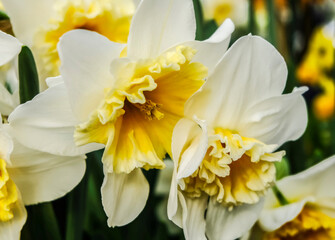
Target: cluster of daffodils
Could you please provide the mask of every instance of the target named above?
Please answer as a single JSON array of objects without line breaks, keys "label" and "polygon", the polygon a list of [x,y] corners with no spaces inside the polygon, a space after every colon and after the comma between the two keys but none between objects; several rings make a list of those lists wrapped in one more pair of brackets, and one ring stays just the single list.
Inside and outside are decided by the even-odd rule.
[{"label": "cluster of daffodils", "polygon": [[[145,207],[149,194],[149,184],[143,172],[171,166],[171,175],[167,174],[169,193],[167,204],[167,215],[172,222],[182,228],[186,239],[194,240],[201,239],[236,239],[247,233],[258,220],[266,239],[284,239],[308,233],[334,235],[334,193],[326,191],[325,181],[331,182],[334,159],[328,160],[305,173],[284,179],[277,183],[280,194],[285,196],[285,204],[278,202],[277,195],[271,192],[276,180],[275,162],[280,162],[285,153],[277,149],[285,142],[298,139],[303,133],[307,124],[307,110],[302,94],[308,89],[304,87],[294,89],[292,93],[282,94],[286,83],[287,69],[283,58],[272,45],[260,37],[248,35],[239,39],[228,49],[231,33],[235,30],[232,20],[226,19],[213,35],[205,41],[195,41],[196,24],[192,0],[144,0],[140,2],[111,0],[28,0],[24,2],[17,0],[2,0],[6,12],[11,20],[15,37],[0,32],[1,93],[0,108],[2,119],[0,132],[0,239],[18,239],[26,217],[24,205],[54,200],[69,192],[83,177],[85,169],[85,153],[103,149],[102,159],[104,178],[101,188],[102,205],[108,218],[107,223],[109,227],[122,226],[133,221]],[[19,105],[19,82],[17,58],[22,46],[21,42],[31,48],[36,60],[42,91],[30,101]],[[168,155],[172,158],[173,166],[162,161]],[[299,187],[306,177],[313,183]],[[313,181],[321,173],[325,180]],[[316,224],[321,218],[325,223]]]}]

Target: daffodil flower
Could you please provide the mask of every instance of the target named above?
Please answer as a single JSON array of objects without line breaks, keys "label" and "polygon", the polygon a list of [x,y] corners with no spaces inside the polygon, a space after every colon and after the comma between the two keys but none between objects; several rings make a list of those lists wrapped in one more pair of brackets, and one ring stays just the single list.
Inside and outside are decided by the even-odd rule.
[{"label": "daffodil flower", "polygon": [[176,122],[183,116],[185,101],[203,84],[208,72],[211,72],[226,50],[234,27],[231,21],[227,20],[208,40],[201,42],[194,40],[196,27],[192,1],[167,0],[144,0],[140,4],[131,24],[127,45],[118,44],[97,33],[84,30],[77,30],[64,34],[58,46],[61,62],[60,72],[62,76],[47,80],[51,88],[36,96],[33,100],[17,108],[8,120],[13,128],[16,136],[27,146],[56,154],[74,155],[105,147],[102,159],[105,177],[102,187],[102,202],[107,215],[109,226],[120,226],[131,222],[144,208],[149,192],[149,185],[141,169],[164,169],[163,159],[167,153],[171,154],[171,144],[172,132]]},{"label": "daffodil flower", "polygon": [[0,93],[0,112],[3,116],[8,116],[14,109],[19,103],[18,80],[18,74],[16,69],[17,63],[17,56],[21,50],[22,44],[15,38],[1,31],[0,32]]},{"label": "daffodil flower", "polygon": [[223,23],[226,18],[231,18],[236,26],[246,26],[248,19],[248,10],[249,4],[247,0],[200,0],[205,20],[210,20],[214,19],[217,24],[219,25]]},{"label": "daffodil flower", "polygon": [[31,48],[34,54],[40,76],[41,86],[45,87],[44,81],[46,77],[58,76],[60,62],[57,50],[57,44],[61,36],[68,31],[75,29],[86,29],[97,32],[116,42],[125,43],[128,36],[131,19],[134,13],[136,7],[135,0],[54,0],[28,0],[23,2],[19,0],[3,0],[3,4],[6,12],[9,16],[12,24],[15,35],[20,41]]},{"label": "daffodil flower", "polygon": [[85,156],[68,157],[60,156],[29,149],[10,136],[10,131],[7,124],[1,125],[0,128],[0,225],[0,239],[12,240],[16,240],[20,239],[20,232],[27,218],[27,214],[24,205],[30,205],[54,200],[63,196],[70,191],[79,183],[83,176],[85,171]]},{"label": "daffodil flower", "polygon": [[172,143],[172,154],[175,166],[171,187],[168,206],[168,215],[177,225],[183,228],[186,239],[221,239],[236,239],[250,229],[257,219],[263,204],[262,197],[275,180],[275,169],[274,162],[280,161],[284,154],[284,151],[274,152],[284,142],[297,139],[305,130],[307,122],[307,115],[305,103],[302,94],[307,88],[295,89],[292,93],[283,95],[287,74],[287,70],[284,60],[274,47],[260,37],[247,36],[238,40],[225,54],[200,90],[191,97],[185,105],[185,117],[176,124],[173,134]]},{"label": "daffodil flower", "polygon": [[269,191],[266,197],[264,208],[259,219],[259,227],[258,231],[252,231],[249,239],[279,240],[288,239],[299,239],[310,240],[321,239],[328,240],[335,239],[335,192],[331,184],[334,180],[335,162],[335,156],[333,156],[302,172],[282,179],[277,182],[277,187],[285,198],[287,202],[285,205],[281,204],[272,190]]},{"label": "daffodil flower", "polygon": [[[27,214],[24,205],[36,204],[42,202],[51,201],[63,196],[74,188],[79,183],[83,176],[85,171],[85,155],[71,156],[64,156],[56,155],[31,149],[21,144],[12,134],[12,128],[7,124],[2,123],[7,121],[7,117],[18,104],[12,98],[13,97],[3,85],[0,85],[2,97],[0,103],[0,207],[0,239],[13,240],[18,240],[20,237],[20,232],[27,218]],[[15,77],[12,85],[7,77],[4,80],[8,89],[11,86],[17,87],[17,81],[16,74],[17,70],[15,62],[23,44],[13,37],[0,31],[0,65],[10,64]],[[1,113],[6,114],[1,117]]]}]

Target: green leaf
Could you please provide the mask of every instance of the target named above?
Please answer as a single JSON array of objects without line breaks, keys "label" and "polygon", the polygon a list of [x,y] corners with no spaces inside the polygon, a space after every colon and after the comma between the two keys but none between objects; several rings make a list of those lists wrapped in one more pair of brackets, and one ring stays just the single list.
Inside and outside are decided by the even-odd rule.
[{"label": "green leaf", "polygon": [[5,12],[0,10],[0,20],[8,20],[9,18],[9,17]]},{"label": "green leaf", "polygon": [[50,203],[44,203],[39,205],[31,206],[27,206],[28,214],[28,219],[23,229],[22,234],[22,239],[31,239],[33,240],[37,239],[60,240],[62,239],[52,204]]},{"label": "green leaf", "polygon": [[287,158],[283,158],[280,162],[275,162],[276,170],[276,179],[278,180],[284,177],[289,175],[290,173],[290,166],[288,162]]},{"label": "green leaf", "polygon": [[196,39],[199,40],[203,40],[204,30],[203,18],[201,5],[199,0],[193,0],[194,9],[195,13],[196,23]]},{"label": "green leaf", "polygon": [[30,100],[36,95],[39,93],[39,83],[37,71],[35,62],[31,51],[27,46],[23,46],[21,51],[19,55],[19,79],[20,91],[19,89],[20,97],[20,103],[24,103]]},{"label": "green leaf", "polygon": [[87,190],[88,178],[86,173],[84,177],[78,186],[69,194],[68,199],[67,217],[66,232],[66,240],[81,240],[83,235],[84,222],[85,216],[87,194]]}]

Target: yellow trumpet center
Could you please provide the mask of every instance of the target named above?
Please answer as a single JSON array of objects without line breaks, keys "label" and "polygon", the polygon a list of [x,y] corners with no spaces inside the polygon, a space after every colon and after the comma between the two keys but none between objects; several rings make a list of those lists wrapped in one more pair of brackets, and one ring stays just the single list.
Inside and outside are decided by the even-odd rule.
[{"label": "yellow trumpet center", "polygon": [[199,167],[191,176],[184,179],[185,185],[184,191],[191,197],[199,197],[203,192],[214,198],[220,203],[227,206],[233,206],[245,203],[250,204],[257,203],[259,199],[271,185],[275,179],[275,170],[274,161],[280,161],[285,152],[270,153],[274,150],[275,146],[271,145],[267,145],[254,139],[242,137],[238,134],[231,131],[218,128],[215,130],[215,134],[209,138],[209,145],[207,152],[203,161]]},{"label": "yellow trumpet center", "polygon": [[330,217],[319,210],[315,208],[309,206],[305,206],[299,215],[294,219],[273,232],[265,234],[263,240],[331,240],[335,239],[335,219]]},{"label": "yellow trumpet center", "polygon": [[17,191],[16,186],[13,181],[9,178],[9,175],[6,168],[6,162],[2,159],[0,159],[0,221],[4,222],[10,220],[14,217],[12,209],[13,209],[14,205],[18,199],[18,195]]},{"label": "yellow trumpet center", "polygon": [[37,63],[43,67],[43,73],[47,76],[55,76],[59,74],[58,70],[60,62],[57,50],[57,44],[61,36],[68,31],[75,29],[84,29],[97,32],[105,36],[115,42],[126,43],[129,31],[131,19],[135,9],[134,4],[130,1],[121,1],[97,0],[93,1],[81,0],[77,0],[73,1],[67,1],[60,5],[56,5],[58,15],[49,20],[49,24],[35,34],[35,40],[33,48],[38,54]]},{"label": "yellow trumpet center", "polygon": [[105,95],[97,109],[91,114],[88,120],[77,126],[74,135],[77,144],[81,145],[93,142],[101,143],[106,145],[103,161],[108,170],[120,173],[129,173],[135,168],[141,167],[147,170],[153,168],[162,169],[164,165],[162,159],[170,150],[173,127],[183,114],[185,101],[203,84],[204,79],[207,75],[207,68],[199,63],[191,62],[195,52],[191,47],[179,46],[174,49],[163,54],[156,59],[150,59],[134,61],[129,60],[122,62],[118,69],[110,88],[105,88]]}]

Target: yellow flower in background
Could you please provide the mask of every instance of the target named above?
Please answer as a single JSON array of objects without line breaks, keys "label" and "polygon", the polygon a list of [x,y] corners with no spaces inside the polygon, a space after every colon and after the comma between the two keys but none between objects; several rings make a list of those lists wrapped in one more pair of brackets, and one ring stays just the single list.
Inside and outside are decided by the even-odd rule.
[{"label": "yellow flower in background", "polygon": [[334,79],[327,76],[334,67],[335,30],[335,21],[332,21],[324,26],[316,29],[312,36],[311,41],[309,44],[307,52],[297,70],[297,77],[300,82],[304,84],[308,84],[312,86],[321,88],[322,93],[313,100],[313,109],[316,116],[322,120],[326,120],[333,116],[335,109],[335,86]]},{"label": "yellow flower in background", "polygon": [[276,172],[274,163],[280,161],[285,153],[276,149],[286,141],[294,140],[301,136],[307,126],[307,114],[306,107],[302,94],[307,88],[295,89],[292,93],[282,95],[285,86],[287,75],[287,70],[284,60],[274,47],[260,37],[246,36],[236,41],[223,57],[200,90],[191,97],[185,105],[185,117],[177,123],[173,133],[172,144],[172,153],[174,164],[174,169],[168,205],[168,216],[174,223],[183,228],[186,239],[208,239],[213,240],[220,239],[231,240],[241,237],[256,222],[263,205],[263,196],[275,180]]},{"label": "yellow flower in background", "polygon": [[68,31],[76,29],[85,29],[97,32],[116,42],[125,43],[128,36],[131,19],[135,11],[136,6],[133,0],[58,0],[54,1],[44,0],[31,0],[23,2],[18,0],[3,0],[4,6],[7,13],[10,17],[15,35],[22,42],[31,48],[35,57],[40,76],[40,85],[45,89],[45,78],[59,75],[59,69],[60,62],[57,50],[57,44],[61,36]]},{"label": "yellow flower in background", "polygon": [[247,24],[248,18],[248,0],[201,0],[200,2],[202,7],[204,18],[206,21],[214,19],[217,25],[221,25],[226,18],[231,18],[236,26],[243,26]]},{"label": "yellow flower in background", "polygon": [[334,181],[335,161],[334,155],[320,163],[298,174],[286,177],[277,182],[277,186],[287,202],[286,204],[280,203],[272,190],[267,194],[265,204],[260,217],[258,226],[255,226],[250,233],[250,236],[243,239],[256,240],[285,240],[289,239],[302,240],[331,240],[335,239],[335,192],[333,188],[328,186]]},{"label": "yellow flower in background", "polygon": [[308,84],[312,85],[317,84],[320,80],[325,71],[328,71],[332,69],[334,65],[334,58],[335,36],[335,21],[331,21],[328,25],[316,29],[312,36],[311,40],[308,46],[307,52],[297,70],[297,77],[300,82],[304,84]]},{"label": "yellow flower in background", "polygon": [[319,119],[324,120],[330,119],[334,114],[335,108],[335,84],[334,79],[326,77],[327,76],[321,76],[320,79],[321,79],[318,85],[320,86],[323,92],[317,96],[313,100],[313,110],[315,114]]},{"label": "yellow flower in background", "polygon": [[[61,76],[48,79],[49,89],[36,96],[33,100],[22,105],[14,111],[9,120],[14,132],[24,144],[32,148],[62,155],[74,155],[104,148],[104,153],[102,159],[105,177],[102,188],[102,202],[107,215],[109,226],[122,226],[134,220],[144,207],[149,193],[149,185],[141,170],[160,169],[165,166],[163,159],[167,153],[171,155],[171,141],[173,129],[176,123],[184,115],[184,104],[188,98],[202,86],[209,72],[213,71],[217,63],[227,49],[234,24],[228,19],[209,39],[201,42],[194,40],[196,27],[192,0],[143,0],[139,6],[132,20],[127,44],[116,43],[95,32],[80,29],[69,32],[63,35],[58,45],[59,54],[62,63],[60,69]],[[31,136],[38,136],[32,141]]]}]

